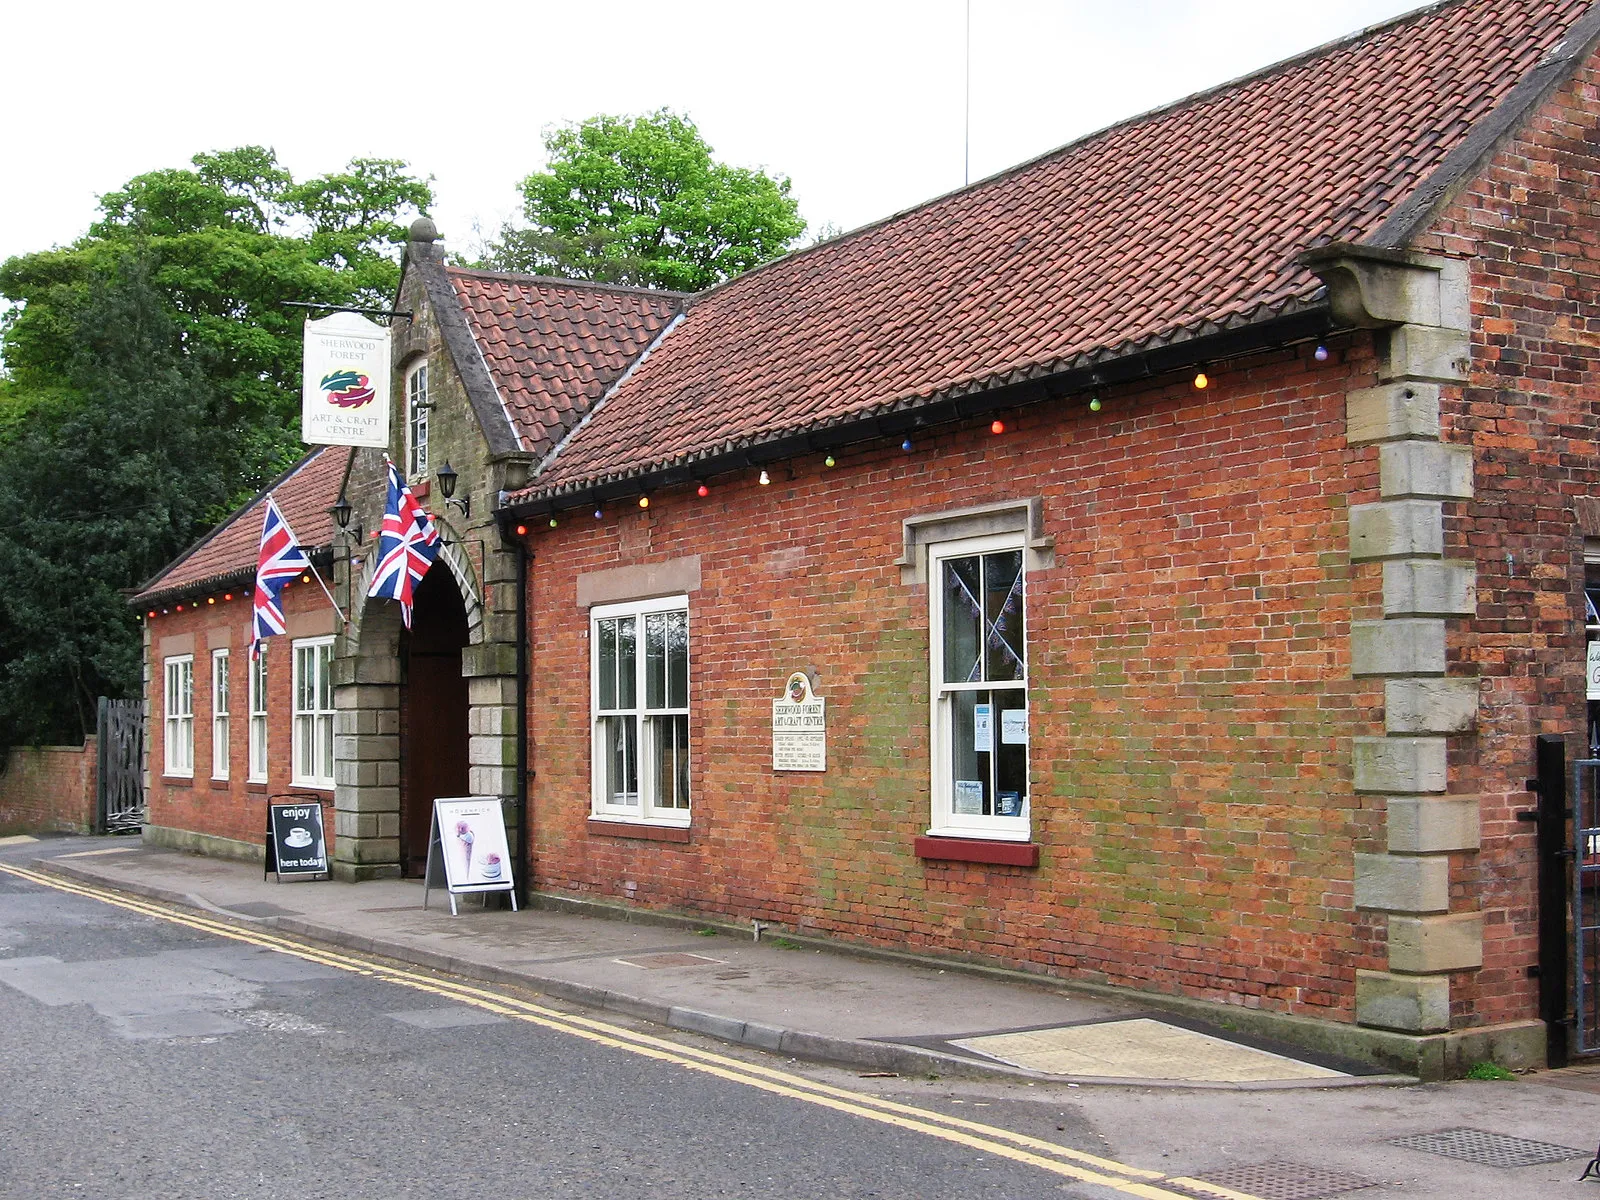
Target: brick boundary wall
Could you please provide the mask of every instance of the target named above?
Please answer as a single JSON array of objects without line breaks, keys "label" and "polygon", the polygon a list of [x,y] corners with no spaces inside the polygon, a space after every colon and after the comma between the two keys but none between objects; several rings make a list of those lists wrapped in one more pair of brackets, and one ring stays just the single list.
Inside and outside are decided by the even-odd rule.
[{"label": "brick boundary wall", "polygon": [[81,747],[67,746],[19,747],[11,749],[0,777],[0,835],[53,832],[91,832],[95,823],[97,768],[97,739],[90,735]]}]

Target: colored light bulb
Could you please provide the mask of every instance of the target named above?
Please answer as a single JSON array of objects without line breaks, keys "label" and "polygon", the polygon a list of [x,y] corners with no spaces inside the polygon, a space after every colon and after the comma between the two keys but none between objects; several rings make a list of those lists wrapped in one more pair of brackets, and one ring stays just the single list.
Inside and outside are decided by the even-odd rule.
[{"label": "colored light bulb", "polygon": [[697,495],[701,498],[706,498],[709,494],[709,489],[708,485],[701,483],[697,488]]},{"label": "colored light bulb", "polygon": [[836,464],[836,458],[830,454],[824,459],[824,465],[828,468],[833,468]]},{"label": "colored light bulb", "polygon": [[1207,376],[1204,372],[1198,372],[1194,378],[1194,388],[1203,390],[1209,386],[1209,380]]},{"label": "colored light bulb", "polygon": [[549,527],[554,528],[558,526],[558,521],[556,517],[552,516],[549,520]]},{"label": "colored light bulb", "polygon": [[999,419],[995,419],[990,426],[992,434],[999,435],[1005,431],[1005,426],[1003,421]]},{"label": "colored light bulb", "polygon": [[913,441],[908,437],[902,442],[901,446],[902,450],[909,453],[913,448]]},{"label": "colored light bulb", "polygon": [[647,509],[650,505],[650,501],[648,496],[641,496],[638,502],[638,506],[642,509]]},{"label": "colored light bulb", "polygon": [[1091,398],[1088,406],[1092,412],[1100,412],[1103,406],[1101,399],[1097,396]]},{"label": "colored light bulb", "polygon": [[1325,345],[1318,345],[1314,351],[1314,357],[1316,361],[1323,362],[1327,360],[1329,356],[1329,352]]}]

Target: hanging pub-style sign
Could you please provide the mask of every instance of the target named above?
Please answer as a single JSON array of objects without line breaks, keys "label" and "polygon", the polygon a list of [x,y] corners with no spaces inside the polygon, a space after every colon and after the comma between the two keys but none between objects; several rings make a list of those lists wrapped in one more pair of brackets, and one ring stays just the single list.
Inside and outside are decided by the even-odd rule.
[{"label": "hanging pub-style sign", "polygon": [[337,312],[325,318],[305,322],[304,330],[302,417],[302,442],[313,445],[339,445],[385,448],[389,441],[390,403],[390,330],[355,313]]}]

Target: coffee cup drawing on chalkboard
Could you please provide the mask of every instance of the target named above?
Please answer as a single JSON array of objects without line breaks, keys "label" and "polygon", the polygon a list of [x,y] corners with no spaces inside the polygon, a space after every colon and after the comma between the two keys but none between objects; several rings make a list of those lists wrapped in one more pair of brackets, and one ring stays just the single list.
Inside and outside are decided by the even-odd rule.
[{"label": "coffee cup drawing on chalkboard", "polygon": [[291,829],[284,839],[285,845],[294,848],[304,848],[310,846],[313,840],[311,833],[304,827],[296,826]]}]

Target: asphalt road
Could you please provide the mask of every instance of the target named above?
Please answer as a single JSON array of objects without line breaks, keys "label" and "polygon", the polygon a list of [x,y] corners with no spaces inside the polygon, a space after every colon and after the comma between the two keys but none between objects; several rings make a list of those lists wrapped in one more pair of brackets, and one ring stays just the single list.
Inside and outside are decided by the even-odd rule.
[{"label": "asphalt road", "polygon": [[[979,1197],[1306,1198],[1446,1200],[1483,1196],[1536,1200],[1600,1192],[1575,1180],[1600,1133],[1600,1062],[1509,1082],[1334,1089],[1216,1091],[926,1078],[868,1078],[847,1069],[783,1059],[619,1017],[287,939],[278,933],[27,872],[34,857],[102,851],[105,840],[0,845],[0,1198],[451,1197]],[[1403,1144],[1450,1130],[1511,1139],[1555,1153],[1528,1164],[1471,1162]],[[1188,1187],[1194,1176],[1228,1185],[1226,1193]]]},{"label": "asphalt road", "polygon": [[[979,1149],[749,1084],[734,1066],[723,1077],[502,1014],[413,986],[241,942],[0,874],[0,1197],[494,1196],[499,1197],[1003,1197],[1115,1195]],[[1077,1119],[1044,1103],[1028,1119],[1063,1142],[1096,1140]]]}]

